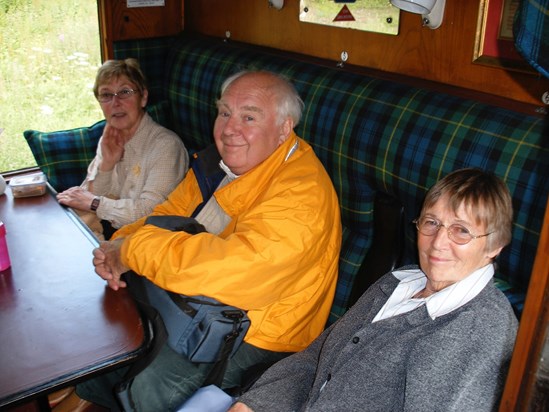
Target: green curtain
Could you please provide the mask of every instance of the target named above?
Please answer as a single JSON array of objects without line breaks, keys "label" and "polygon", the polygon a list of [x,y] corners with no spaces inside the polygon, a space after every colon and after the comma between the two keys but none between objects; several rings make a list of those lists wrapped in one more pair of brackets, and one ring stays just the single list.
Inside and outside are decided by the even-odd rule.
[{"label": "green curtain", "polygon": [[516,13],[513,28],[516,48],[523,57],[537,70],[545,76],[549,78],[549,0],[522,0]]}]

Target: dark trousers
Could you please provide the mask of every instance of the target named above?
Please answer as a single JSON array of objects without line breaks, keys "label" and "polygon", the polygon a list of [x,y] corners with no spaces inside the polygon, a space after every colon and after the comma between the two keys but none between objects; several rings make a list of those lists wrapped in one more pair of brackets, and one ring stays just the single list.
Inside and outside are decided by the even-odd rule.
[{"label": "dark trousers", "polygon": [[[199,364],[190,362],[187,358],[174,352],[166,343],[158,355],[146,369],[136,376],[131,385],[130,391],[136,410],[145,412],[154,411],[174,411],[184,403],[195,391],[201,387],[213,364]],[[264,366],[261,370],[291,354],[260,349],[244,342],[229,361],[221,388],[230,392],[247,384],[246,380],[251,376],[257,377],[260,371],[258,367]],[[113,391],[114,386],[123,380],[128,368],[121,368],[114,371],[77,385],[76,390],[80,397],[108,408],[114,411],[121,411]]]},{"label": "dark trousers", "polygon": [[109,221],[104,220],[100,220],[103,230],[103,235],[105,240],[109,240],[117,229],[113,227]]}]

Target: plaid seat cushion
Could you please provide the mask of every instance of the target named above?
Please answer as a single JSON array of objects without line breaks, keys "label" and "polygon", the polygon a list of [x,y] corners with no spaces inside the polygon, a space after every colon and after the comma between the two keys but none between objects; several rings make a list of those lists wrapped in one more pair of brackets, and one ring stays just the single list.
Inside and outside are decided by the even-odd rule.
[{"label": "plaid seat cushion", "polygon": [[512,194],[515,216],[512,241],[498,259],[498,277],[503,289],[520,312],[535,255],[549,188],[549,150],[542,140],[543,119],[431,90],[423,89],[346,71],[336,67],[313,63],[272,50],[209,38],[186,35],[179,38],[172,48],[168,57],[167,98],[169,102],[174,129],[190,149],[200,149],[212,141],[213,125],[216,113],[215,103],[222,81],[231,74],[243,69],[265,69],[283,74],[295,85],[306,105],[301,123],[296,128],[297,133],[310,142],[329,173],[339,196],[343,222],[343,245],[340,258],[338,284],[330,324],[344,313],[354,279],[372,239],[372,223],[375,192],[381,191],[395,197],[404,205],[407,223],[403,263],[417,263],[415,229],[411,221],[418,215],[426,190],[450,171],[465,167],[477,167],[492,171],[505,180]]},{"label": "plaid seat cushion", "polygon": [[85,177],[87,168],[95,155],[98,142],[102,134],[106,122],[102,120],[89,127],[51,132],[42,132],[35,130],[26,130],[23,134],[39,167],[47,177],[50,184],[56,191],[60,192],[74,186],[80,185]]}]

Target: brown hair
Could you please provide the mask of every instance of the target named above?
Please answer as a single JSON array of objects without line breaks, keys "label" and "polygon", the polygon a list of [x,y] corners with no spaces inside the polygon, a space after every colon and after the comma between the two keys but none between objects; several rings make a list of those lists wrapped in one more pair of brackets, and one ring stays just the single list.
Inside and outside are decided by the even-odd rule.
[{"label": "brown hair", "polygon": [[475,219],[477,224],[484,224],[487,233],[492,233],[487,238],[486,249],[490,250],[507,245],[511,240],[511,236],[513,213],[511,195],[505,183],[493,173],[474,168],[467,168],[454,171],[436,183],[428,192],[424,201],[423,210],[430,208],[442,197],[447,197],[449,206],[456,212],[462,204]]},{"label": "brown hair", "polygon": [[93,90],[95,97],[98,98],[98,90],[101,85],[108,83],[112,80],[122,77],[126,77],[129,81],[135,85],[141,95],[142,95],[147,88],[146,79],[140,68],[138,61],[133,58],[128,58],[123,60],[109,60],[103,63],[103,65],[98,69]]}]

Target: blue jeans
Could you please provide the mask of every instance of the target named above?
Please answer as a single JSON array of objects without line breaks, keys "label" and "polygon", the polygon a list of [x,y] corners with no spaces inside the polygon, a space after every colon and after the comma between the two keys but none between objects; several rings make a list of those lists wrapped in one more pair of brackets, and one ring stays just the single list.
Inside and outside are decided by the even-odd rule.
[{"label": "blue jeans", "polygon": [[[201,387],[213,365],[204,363],[200,364],[191,362],[185,357],[175,352],[165,344],[158,355],[148,367],[136,376],[130,387],[130,392],[137,411],[147,412],[164,411],[174,411],[197,390]],[[276,352],[260,349],[244,342],[229,361],[221,389],[229,389],[239,387],[245,383],[243,380],[256,370],[258,365],[269,365],[291,354],[283,352]],[[123,380],[127,368],[121,368],[77,385],[76,392],[80,397],[108,408],[112,411],[121,411],[113,391],[114,386]]]}]

